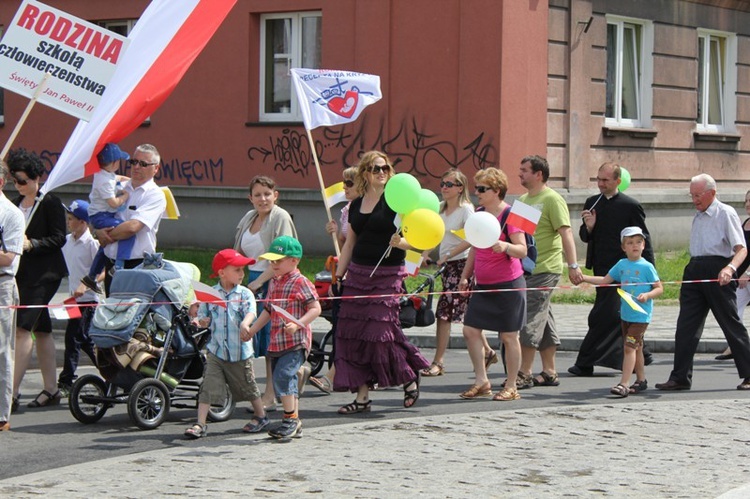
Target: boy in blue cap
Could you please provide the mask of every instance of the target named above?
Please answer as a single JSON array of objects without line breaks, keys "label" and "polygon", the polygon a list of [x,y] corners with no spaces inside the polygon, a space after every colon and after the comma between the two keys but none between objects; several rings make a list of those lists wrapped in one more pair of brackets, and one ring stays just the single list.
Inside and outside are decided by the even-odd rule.
[{"label": "boy in blue cap", "polygon": [[80,305],[81,318],[69,319],[65,333],[65,341],[64,364],[58,379],[58,388],[62,391],[69,393],[71,387],[76,378],[76,372],[81,348],[95,362],[94,342],[88,336],[89,324],[97,301],[96,295],[80,284],[80,279],[87,274],[99,248],[99,243],[92,237],[88,226],[89,218],[88,213],[89,203],[83,200],[74,200],[70,205],[65,207],[67,214],[67,225],[69,232],[62,250],[69,276],[68,283],[70,295],[76,298],[76,302]]},{"label": "boy in blue cap", "polygon": [[[128,178],[115,173],[119,167],[121,160],[128,160],[130,156],[113,143],[107,143],[96,157],[102,170],[94,174],[91,192],[89,196],[90,202],[88,213],[90,222],[96,230],[118,226],[123,221],[115,216],[116,212],[124,208],[129,196],[127,192],[118,189],[118,182],[128,181]],[[106,258],[102,246],[97,254],[87,275],[82,278],[81,282],[89,288],[97,292],[102,292],[96,282],[97,275],[101,273],[105,266]],[[132,237],[117,241],[117,256],[114,268],[119,269],[123,267],[124,260],[130,259],[136,237]]]}]

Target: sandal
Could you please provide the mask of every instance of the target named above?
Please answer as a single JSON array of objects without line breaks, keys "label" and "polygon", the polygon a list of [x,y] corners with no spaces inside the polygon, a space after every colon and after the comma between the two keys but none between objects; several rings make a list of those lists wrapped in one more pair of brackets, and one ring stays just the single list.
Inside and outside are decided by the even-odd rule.
[{"label": "sandal", "polygon": [[[421,375],[418,373],[416,378],[412,381],[404,385],[404,399],[403,406],[406,408],[410,408],[415,405],[418,400],[420,396],[420,387]],[[406,388],[410,386],[414,386],[414,388],[410,390]]]},{"label": "sandal", "polygon": [[485,356],[485,369],[489,369],[490,365],[497,363],[499,361],[497,353],[493,350],[490,350]]},{"label": "sandal", "polygon": [[480,386],[474,385],[467,390],[461,393],[460,397],[464,399],[473,399],[492,396],[491,383],[490,385],[489,381]]},{"label": "sandal", "polygon": [[510,401],[517,400],[521,398],[521,396],[516,389],[505,388],[494,396],[492,400],[497,401]]},{"label": "sandal", "polygon": [[630,392],[628,387],[625,385],[621,383],[617,384],[617,385],[610,389],[610,393],[619,397],[624,398],[628,396]]},{"label": "sandal", "polygon": [[647,380],[643,379],[645,380],[639,381],[637,381],[630,386],[629,391],[630,394],[636,394],[646,390],[648,386]]},{"label": "sandal", "polygon": [[[34,400],[27,404],[27,408],[35,408],[51,406],[58,405],[62,397],[61,392],[58,390],[53,394],[45,390],[41,391]],[[42,396],[48,397],[42,402],[40,402],[39,399]]]},{"label": "sandal", "polygon": [[198,439],[207,435],[207,425],[203,425],[196,423],[186,430],[185,429],[184,435],[189,438],[194,439]]},{"label": "sandal", "polygon": [[533,378],[533,386],[560,386],[559,378],[557,373],[551,374],[541,371],[537,376]]},{"label": "sandal", "polygon": [[370,412],[371,408],[371,400],[364,402],[360,402],[355,399],[353,402],[338,409],[338,414],[346,415],[351,414],[366,412]]},{"label": "sandal", "polygon": [[319,390],[327,394],[331,394],[333,391],[333,387],[331,382],[327,377],[324,376],[320,377],[310,377],[308,382]]},{"label": "sandal", "polygon": [[259,432],[269,425],[270,421],[268,417],[266,416],[262,418],[257,416],[255,416],[243,427],[242,431],[246,433],[257,433]]},{"label": "sandal", "polygon": [[[523,373],[522,371],[518,371],[516,383],[516,389],[520,390],[521,389],[525,389],[530,388],[537,385],[534,379],[531,375]],[[505,380],[500,386],[505,389],[507,380]]]},{"label": "sandal", "polygon": [[428,377],[440,376],[444,374],[444,367],[442,363],[432,362],[430,367],[425,369],[421,370],[421,375]]},{"label": "sandal", "polygon": [[0,432],[5,431],[10,431],[11,427],[9,422],[7,421],[0,421]]}]

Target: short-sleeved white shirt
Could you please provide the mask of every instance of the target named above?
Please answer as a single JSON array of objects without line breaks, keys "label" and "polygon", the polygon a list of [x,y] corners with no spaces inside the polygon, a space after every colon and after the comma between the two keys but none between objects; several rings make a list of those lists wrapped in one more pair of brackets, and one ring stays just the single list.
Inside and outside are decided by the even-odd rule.
[{"label": "short-sleeved white shirt", "polygon": [[115,212],[116,210],[110,207],[106,200],[111,199],[116,197],[116,191],[117,177],[115,173],[102,170],[94,174],[91,191],[89,196],[90,202],[88,210],[89,216],[102,212]]},{"label": "short-sleeved white shirt", "polygon": [[[135,242],[131,254],[131,258],[141,258],[144,252],[152,253],[156,251],[156,236],[161,218],[166,208],[166,198],[160,187],[152,179],[134,190],[130,181],[126,183],[123,190],[129,193],[126,210],[116,212],[116,216],[124,221],[137,220],[144,224],[144,227],[135,234]],[[117,244],[111,244],[106,246],[104,251],[106,256],[111,259],[115,259],[117,255]]]},{"label": "short-sleeved white shirt", "polygon": [[[87,228],[77,240],[71,233],[66,236],[66,242],[62,248],[62,251],[69,274],[68,281],[69,293],[72,295],[79,285],[82,278],[88,274],[92,263],[99,248],[99,243],[92,236]],[[77,298],[77,302],[91,302],[96,301],[96,296],[93,291],[87,290],[81,297]]]},{"label": "short-sleeved white shirt", "polygon": [[0,274],[16,275],[20,262],[20,256],[23,252],[23,243],[25,231],[25,219],[23,214],[20,209],[16,206],[0,191],[0,226],[3,230],[3,242],[7,252],[19,255],[10,266],[0,266]]}]

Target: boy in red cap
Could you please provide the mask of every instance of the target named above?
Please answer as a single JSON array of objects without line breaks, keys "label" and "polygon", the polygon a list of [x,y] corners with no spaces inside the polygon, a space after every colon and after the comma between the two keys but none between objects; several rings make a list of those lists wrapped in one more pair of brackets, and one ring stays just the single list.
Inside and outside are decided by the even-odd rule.
[{"label": "boy in red cap", "polygon": [[272,376],[275,393],[280,396],[284,411],[282,423],[269,431],[269,435],[278,439],[285,439],[301,436],[301,424],[298,414],[298,378],[311,347],[312,333],[310,325],[322,312],[314,285],[298,270],[297,266],[302,256],[302,247],[298,240],[290,236],[279,236],[272,242],[269,251],[259,257],[270,261],[274,276],[271,280],[265,306],[258,319],[242,339],[249,340],[271,320],[271,341],[267,353],[272,359]]},{"label": "boy in red cap", "polygon": [[196,439],[205,436],[207,432],[207,416],[211,405],[222,405],[225,400],[227,387],[231,393],[234,401],[250,400],[254,411],[253,419],[244,426],[243,431],[250,433],[258,433],[270,423],[262,405],[261,395],[255,380],[252,361],[253,353],[251,338],[246,336],[255,317],[256,303],[252,292],[241,284],[244,278],[244,267],[255,263],[254,259],[246,257],[232,249],[223,249],[215,255],[212,264],[212,278],[219,277],[219,283],[214,286],[224,301],[217,303],[202,303],[198,310],[198,322],[203,327],[211,327],[212,333],[207,346],[207,359],[198,399],[198,421],[184,432],[186,437]]}]

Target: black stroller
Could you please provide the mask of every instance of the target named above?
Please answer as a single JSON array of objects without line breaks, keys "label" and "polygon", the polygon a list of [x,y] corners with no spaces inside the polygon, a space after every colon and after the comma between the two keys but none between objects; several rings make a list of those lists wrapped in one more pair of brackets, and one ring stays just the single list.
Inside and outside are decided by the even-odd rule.
[{"label": "black stroller", "polygon": [[[98,422],[110,408],[117,404],[126,403],[130,420],[141,429],[153,429],[162,424],[168,415],[170,407],[197,408],[197,396],[205,364],[205,357],[202,351],[210,336],[210,329],[198,327],[191,323],[186,305],[193,298],[192,279],[199,279],[199,271],[195,265],[161,260],[161,255],[148,255],[141,266],[130,270],[118,270],[114,276],[109,297],[97,306],[89,333],[97,348],[97,367],[103,378],[93,374],[82,376],[72,385],[69,401],[70,411],[78,421],[88,424]],[[220,407],[211,407],[208,417],[213,421],[226,421],[236,407],[228,389],[224,404]]]}]

